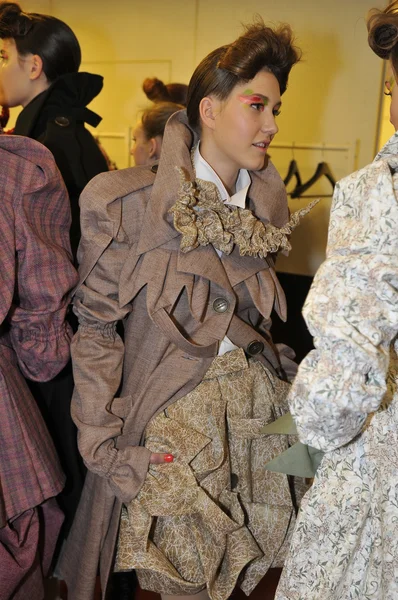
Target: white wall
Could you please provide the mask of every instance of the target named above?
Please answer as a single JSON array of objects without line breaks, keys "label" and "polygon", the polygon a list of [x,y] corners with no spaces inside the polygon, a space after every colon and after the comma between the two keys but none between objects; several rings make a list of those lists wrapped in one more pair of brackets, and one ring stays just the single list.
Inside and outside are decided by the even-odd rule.
[{"label": "white wall", "polygon": [[[146,76],[156,76],[166,81],[188,82],[194,67],[209,51],[222,44],[232,41],[241,31],[241,22],[249,22],[256,13],[271,22],[286,21],[292,25],[304,54],[302,62],[293,69],[279,122],[280,132],[275,141],[325,145],[325,151],[296,150],[294,155],[300,166],[304,180],[310,177],[321,160],[329,162],[337,179],[372,160],[375,150],[377,119],[380,94],[382,61],[373,55],[367,44],[365,17],[369,8],[385,6],[385,0],[249,0],[121,0],[116,3],[103,0],[39,0],[24,2],[23,8],[52,14],[68,22],[76,33],[81,43],[83,54],[83,69],[105,75],[105,89],[90,107],[104,116],[97,132],[117,132],[122,135],[135,122],[138,111],[147,104],[140,85]],[[330,199],[325,198],[292,237],[293,251],[289,259],[280,259],[279,268],[284,271],[309,274],[314,272],[324,256]],[[105,140],[104,144],[120,168],[128,165],[127,143],[121,139],[114,141]],[[292,150],[280,150],[273,148],[270,153],[283,178],[293,154]],[[328,194],[332,188],[326,181],[310,192]],[[350,151],[336,152],[326,150],[329,145],[349,146]],[[302,206],[310,199],[290,201],[292,211]],[[355,149],[358,145],[359,149],[355,160]]]}]

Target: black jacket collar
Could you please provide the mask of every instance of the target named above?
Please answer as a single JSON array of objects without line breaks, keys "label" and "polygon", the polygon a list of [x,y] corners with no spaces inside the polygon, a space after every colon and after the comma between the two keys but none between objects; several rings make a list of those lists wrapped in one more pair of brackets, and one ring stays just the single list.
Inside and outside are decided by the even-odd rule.
[{"label": "black jacket collar", "polygon": [[88,73],[70,73],[60,77],[46,90],[34,98],[22,111],[18,117],[15,128],[14,133],[37,139],[44,133],[49,119],[53,119],[61,116],[80,122],[85,122],[95,127],[100,123],[101,117],[87,108],[87,104],[93,100],[100,92],[103,86],[103,80],[101,76]]}]

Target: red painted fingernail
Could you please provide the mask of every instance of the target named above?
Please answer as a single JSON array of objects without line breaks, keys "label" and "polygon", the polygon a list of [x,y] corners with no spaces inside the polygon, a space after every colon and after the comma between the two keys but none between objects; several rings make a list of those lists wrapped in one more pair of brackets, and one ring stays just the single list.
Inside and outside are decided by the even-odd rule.
[{"label": "red painted fingernail", "polygon": [[164,459],[165,462],[170,463],[174,461],[174,456],[171,454],[165,454]]}]

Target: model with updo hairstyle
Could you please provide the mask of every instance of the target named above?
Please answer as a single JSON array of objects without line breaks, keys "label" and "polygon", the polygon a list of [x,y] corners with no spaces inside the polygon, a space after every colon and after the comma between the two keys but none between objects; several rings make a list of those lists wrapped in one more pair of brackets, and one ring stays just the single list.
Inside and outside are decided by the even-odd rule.
[{"label": "model with updo hairstyle", "polygon": [[[277,252],[290,250],[289,236],[300,215],[290,218],[285,186],[267,154],[278,129],[277,120],[291,69],[301,56],[288,25],[273,28],[257,21],[238,40],[209,54],[195,71],[190,83],[187,109],[176,112],[167,121],[158,167],[148,164],[98,176],[82,194],[81,284],[76,292],[74,310],[80,325],[72,344],[76,388],[72,410],[79,433],[79,448],[89,469],[81,502],[58,568],[74,600],[87,600],[93,592],[99,563],[104,598],[110,571],[131,575],[135,569],[142,588],[160,593],[163,599],[228,600],[238,582],[248,596],[271,566],[280,566],[295,517],[295,506],[304,491],[284,475],[265,472],[264,463],[287,448],[287,439],[276,436],[262,437],[262,427],[287,411],[286,394],[296,369],[291,349],[273,343],[270,328],[273,309],[285,320],[287,305],[273,266]],[[142,118],[142,127],[152,138],[160,134],[158,118],[170,105],[156,105]],[[115,324],[123,320],[123,341]]]},{"label": "model with updo hairstyle", "polygon": [[210,53],[197,67],[191,79],[188,90],[187,104],[187,113],[190,125],[194,128],[198,127],[200,119],[198,110],[201,99],[208,94],[213,94],[221,100],[225,99],[237,84],[251,80],[260,70],[264,68],[274,75],[279,82],[281,96],[286,90],[288,78],[291,68],[300,60],[301,54],[300,50],[294,46],[292,32],[289,26],[283,25],[276,29],[264,26],[261,19],[258,23],[247,27],[245,33],[232,44],[223,46]]},{"label": "model with updo hairstyle", "polygon": [[186,106],[188,85],[180,83],[173,83],[165,84],[160,80],[156,78],[146,78],[143,83],[143,90],[148,99],[156,103],[159,102],[170,102]]},{"label": "model with updo hairstyle", "polygon": [[159,102],[148,108],[142,114],[132,133],[132,138],[133,144],[130,152],[134,159],[135,165],[144,165],[159,160],[162,146],[164,131],[168,120],[175,112],[184,109],[184,106],[170,102]]},{"label": "model with updo hairstyle", "polygon": [[377,56],[384,59],[390,59],[395,72],[398,73],[398,1],[393,2],[384,10],[375,9],[370,12],[367,23],[368,29],[368,41],[370,46]]},{"label": "model with updo hairstyle", "polygon": [[74,33],[66,23],[50,15],[24,12],[18,3],[10,2],[0,2],[0,43],[2,67],[0,74],[0,105],[8,108],[22,106],[23,110],[17,119],[14,134],[28,136],[41,142],[52,151],[68,190],[71,202],[72,218],[71,236],[72,250],[76,254],[80,236],[78,197],[86,183],[95,175],[108,169],[107,164],[91,133],[84,126],[85,121],[95,127],[102,119],[85,107],[102,91],[103,77],[87,73],[78,73],[81,62],[81,52],[79,43]]},{"label": "model with updo hairstyle", "polygon": [[18,4],[4,1],[0,6],[0,39],[14,39],[19,56],[25,56],[29,54],[40,55],[43,62],[43,70],[50,83],[56,80],[58,76],[68,73],[74,73],[78,71],[81,63],[81,52],[79,43],[74,33],[68,25],[55,17],[33,13],[24,13]]},{"label": "model with updo hairstyle", "polygon": [[289,403],[301,441],[325,453],[313,482],[301,506],[290,549],[274,600],[395,600],[398,596],[398,381],[397,373],[398,301],[398,106],[397,84],[398,1],[383,9],[371,11],[367,22],[369,45],[378,56],[389,61],[385,93],[391,96],[390,120],[396,131],[370,164],[340,181],[335,189],[331,210],[325,262],[320,266],[306,300],[303,313],[316,347],[301,363],[289,397]]}]

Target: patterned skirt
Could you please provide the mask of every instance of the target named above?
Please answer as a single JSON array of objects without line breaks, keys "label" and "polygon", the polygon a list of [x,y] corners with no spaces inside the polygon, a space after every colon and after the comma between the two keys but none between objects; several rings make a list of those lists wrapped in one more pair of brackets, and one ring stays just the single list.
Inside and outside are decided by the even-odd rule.
[{"label": "patterned skirt", "polygon": [[[286,475],[267,471],[263,465],[288,447],[287,436],[261,434],[262,427],[287,412],[286,399],[288,385],[273,376],[258,361],[246,359],[243,350],[236,350],[215,358],[200,385],[153,418],[146,429],[145,446],[153,452],[168,452],[175,456],[173,463],[150,466],[146,480],[137,497],[122,509],[115,571],[136,570],[142,589],[174,595],[194,594],[206,588],[212,600],[224,600],[229,597],[238,581],[248,596],[270,567],[282,566],[295,520],[291,483]],[[303,492],[302,482],[297,483],[298,496]]]}]

